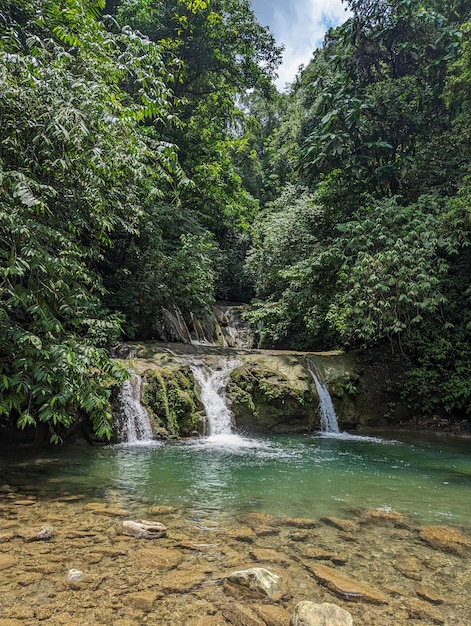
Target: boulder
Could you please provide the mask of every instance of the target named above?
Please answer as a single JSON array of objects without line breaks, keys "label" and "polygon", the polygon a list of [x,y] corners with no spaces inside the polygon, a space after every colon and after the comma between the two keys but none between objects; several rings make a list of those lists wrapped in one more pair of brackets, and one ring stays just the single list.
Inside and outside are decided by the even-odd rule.
[{"label": "boulder", "polygon": [[268,596],[272,599],[278,599],[282,591],[282,578],[279,576],[264,568],[255,567],[244,570],[235,571],[227,577],[228,581],[247,588],[257,593]]},{"label": "boulder", "polygon": [[167,536],[166,535],[167,529],[162,523],[143,520],[139,520],[135,521],[131,520],[123,520],[120,530],[122,534],[136,538],[155,539]]},{"label": "boulder", "polygon": [[297,358],[287,355],[275,358],[265,355],[250,355],[244,357],[244,365],[235,369],[231,375],[231,381],[227,388],[227,395],[230,400],[238,427],[252,433],[263,432],[283,433],[290,432],[311,432],[318,427],[318,397],[312,386],[312,378]]},{"label": "boulder", "polygon": [[353,620],[351,614],[338,606],[328,603],[317,604],[309,601],[305,601],[298,603],[291,617],[290,626],[353,626]]}]

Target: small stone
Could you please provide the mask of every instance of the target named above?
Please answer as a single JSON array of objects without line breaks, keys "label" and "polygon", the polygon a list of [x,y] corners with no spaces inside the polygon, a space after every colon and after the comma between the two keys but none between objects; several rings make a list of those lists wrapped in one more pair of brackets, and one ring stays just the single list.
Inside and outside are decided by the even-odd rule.
[{"label": "small stone", "polygon": [[22,538],[26,542],[43,541],[47,541],[51,539],[54,533],[52,526],[45,524],[39,530],[33,529],[26,529],[18,533],[18,536]]},{"label": "small stone", "polygon": [[0,543],[5,543],[10,541],[14,539],[14,533],[10,532],[6,532],[8,533],[0,533]]},{"label": "small stone", "polygon": [[121,530],[122,534],[136,538],[155,539],[165,537],[167,529],[162,523],[143,520],[131,521],[133,520],[126,520],[122,522]]},{"label": "small stone", "polygon": [[35,500],[25,499],[18,499],[20,500],[15,500],[14,503],[17,506],[31,506],[37,503],[36,502]]},{"label": "small stone", "polygon": [[336,569],[320,564],[309,566],[309,569],[317,580],[344,600],[367,602],[374,604],[388,604],[389,598],[382,592],[368,584],[356,581],[342,572],[340,572]]},{"label": "small stone", "polygon": [[0,485],[0,494],[8,494],[13,493],[14,490],[12,488],[9,484],[2,484],[4,485]]},{"label": "small stone", "polygon": [[232,573],[226,578],[231,582],[247,588],[251,590],[274,599],[278,599],[282,591],[282,578],[279,576],[264,568],[255,568],[244,570],[240,570]]},{"label": "small stone", "polygon": [[351,614],[343,609],[333,604],[327,603],[318,604],[308,601],[304,601],[297,604],[294,611],[291,616],[290,626],[353,626],[353,619]]},{"label": "small stone", "polygon": [[72,585],[80,582],[84,580],[85,576],[84,572],[80,570],[73,568],[69,569],[67,573],[66,578],[67,583],[72,584]]}]

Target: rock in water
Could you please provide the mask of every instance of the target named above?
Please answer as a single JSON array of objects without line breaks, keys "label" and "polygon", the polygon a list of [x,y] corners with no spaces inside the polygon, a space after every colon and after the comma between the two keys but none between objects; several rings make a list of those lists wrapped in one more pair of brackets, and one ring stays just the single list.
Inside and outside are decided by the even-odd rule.
[{"label": "rock in water", "polygon": [[131,521],[133,520],[126,520],[122,522],[121,532],[125,535],[137,538],[154,539],[160,538],[166,536],[167,529],[162,523],[143,520]]},{"label": "rock in water", "polygon": [[353,626],[353,620],[351,614],[338,606],[328,603],[317,604],[309,601],[303,601],[298,603],[291,617],[290,626]]},{"label": "rock in water", "polygon": [[273,599],[277,598],[281,595],[282,587],[282,578],[268,570],[263,568],[249,568],[251,569],[237,571],[228,576],[229,581],[240,585],[246,587],[251,590],[267,596]]},{"label": "rock in water", "polygon": [[66,577],[66,582],[68,586],[73,589],[78,589],[81,587],[81,583],[85,580],[86,576],[83,571],[73,568],[68,570]]},{"label": "rock in water", "polygon": [[389,600],[388,596],[378,589],[375,588],[370,585],[353,579],[336,568],[332,568],[321,564],[317,564],[312,566],[308,566],[308,568],[317,580],[340,597],[345,600],[351,601],[366,602],[374,604],[387,604]]},{"label": "rock in water", "polygon": [[471,537],[462,533],[458,530],[450,527],[427,526],[421,528],[419,534],[421,539],[435,549],[456,554],[465,555],[471,553]]},{"label": "rock in water", "polygon": [[52,538],[54,533],[53,529],[49,524],[45,524],[38,530],[33,528],[23,529],[22,531],[18,532],[18,536],[22,538],[25,542],[42,541],[47,541]]}]

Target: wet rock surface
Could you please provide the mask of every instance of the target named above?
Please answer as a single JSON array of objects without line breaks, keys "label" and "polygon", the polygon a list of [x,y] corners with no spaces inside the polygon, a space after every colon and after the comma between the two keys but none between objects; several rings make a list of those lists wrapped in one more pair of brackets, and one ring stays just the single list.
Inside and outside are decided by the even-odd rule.
[{"label": "wet rock surface", "polygon": [[124,520],[119,527],[119,531],[124,535],[136,538],[153,539],[158,539],[165,536],[167,531],[166,527],[162,523],[143,520]]},{"label": "wet rock surface", "polygon": [[305,601],[299,603],[296,607],[291,617],[290,626],[353,626],[353,620],[351,614],[338,606],[328,603],[317,604],[309,601]]},{"label": "wet rock surface", "polygon": [[[29,500],[24,494],[5,491],[0,498],[2,514],[0,521],[0,626],[59,626],[63,624],[130,626],[140,625],[195,626],[283,626],[313,624],[347,625],[351,623],[366,626],[429,626],[433,624],[468,626],[471,622],[471,556],[468,549],[471,532],[447,527],[419,526],[410,520],[398,527],[396,519],[386,522],[381,516],[352,514],[347,519],[331,518],[329,523],[301,518],[285,519],[252,510],[235,518],[214,510],[210,524],[201,524],[194,512],[154,504],[125,501],[112,495],[90,503],[82,499],[34,500],[35,506],[16,505],[15,500]],[[253,587],[249,577],[247,586],[229,580],[234,573],[264,570],[284,581],[282,587],[268,593]],[[123,510],[130,521],[155,528],[163,524],[167,530],[155,541],[144,541],[138,536],[122,534]],[[47,525],[55,530],[47,540],[24,541],[26,528],[38,533]],[[300,621],[300,604],[313,611],[307,621]]]},{"label": "wet rock surface", "polygon": [[246,587],[251,590],[274,599],[278,599],[281,595],[283,584],[280,576],[264,568],[249,568],[251,569],[237,571],[232,573],[228,576],[228,580],[233,583]]}]

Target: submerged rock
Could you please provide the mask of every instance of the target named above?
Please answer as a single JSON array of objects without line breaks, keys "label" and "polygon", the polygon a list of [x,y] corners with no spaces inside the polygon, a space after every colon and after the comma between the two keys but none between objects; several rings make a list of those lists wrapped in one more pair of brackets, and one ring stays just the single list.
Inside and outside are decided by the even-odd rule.
[{"label": "submerged rock", "polygon": [[373,509],[358,509],[356,514],[366,522],[381,524],[387,524],[389,523],[400,528],[410,528],[412,524],[404,515],[388,507],[381,507]]},{"label": "submerged rock", "polygon": [[471,537],[455,529],[449,527],[427,526],[420,529],[419,534],[420,538],[434,548],[445,552],[449,552],[457,554],[467,554],[471,553]]},{"label": "submerged rock", "polygon": [[153,610],[155,602],[163,595],[152,591],[147,591],[143,592],[133,593],[128,595],[124,597],[124,604],[135,608],[145,613],[150,612]]},{"label": "submerged rock", "polygon": [[39,530],[32,528],[28,528],[23,530],[18,533],[18,536],[22,538],[25,542],[42,541],[46,541],[51,539],[54,533],[53,527],[45,523]]},{"label": "submerged rock", "polygon": [[374,604],[389,604],[389,597],[381,591],[366,583],[356,581],[347,575],[333,568],[319,564],[309,566],[309,569],[318,581],[344,600],[367,602]]},{"label": "submerged rock", "polygon": [[69,569],[67,574],[66,579],[68,583],[75,583],[79,582],[84,579],[85,575],[83,571],[74,568],[70,568],[72,569]]},{"label": "submerged rock", "polygon": [[297,604],[291,617],[290,626],[353,626],[353,619],[350,613],[335,605],[328,603],[317,604],[309,601],[304,601]]},{"label": "submerged rock", "polygon": [[236,602],[233,602],[226,607],[223,611],[223,617],[227,619],[233,626],[266,626],[266,621],[262,619],[250,608]]},{"label": "submerged rock", "polygon": [[121,528],[121,533],[125,535],[137,538],[154,539],[160,538],[166,536],[167,529],[162,523],[143,520],[139,520],[135,521],[131,520],[123,520]]},{"label": "submerged rock", "polygon": [[12,567],[16,565],[16,559],[11,556],[7,554],[0,554],[0,571],[11,568]]},{"label": "submerged rock", "polygon": [[361,527],[356,522],[331,516],[327,517],[321,518],[321,522],[331,526],[341,531],[349,533],[359,531]]},{"label": "submerged rock", "polygon": [[282,578],[279,576],[264,568],[259,568],[255,567],[250,569],[235,571],[226,578],[232,583],[238,584],[251,590],[274,599],[280,598],[282,590]]},{"label": "submerged rock", "polygon": [[423,565],[421,560],[417,557],[413,555],[407,555],[400,558],[398,558],[394,564],[394,567],[402,574],[407,578],[418,581],[422,580],[422,573]]},{"label": "submerged rock", "polygon": [[289,623],[290,615],[288,611],[282,607],[277,605],[254,605],[252,608],[257,615],[262,619],[267,626],[287,626]]}]

